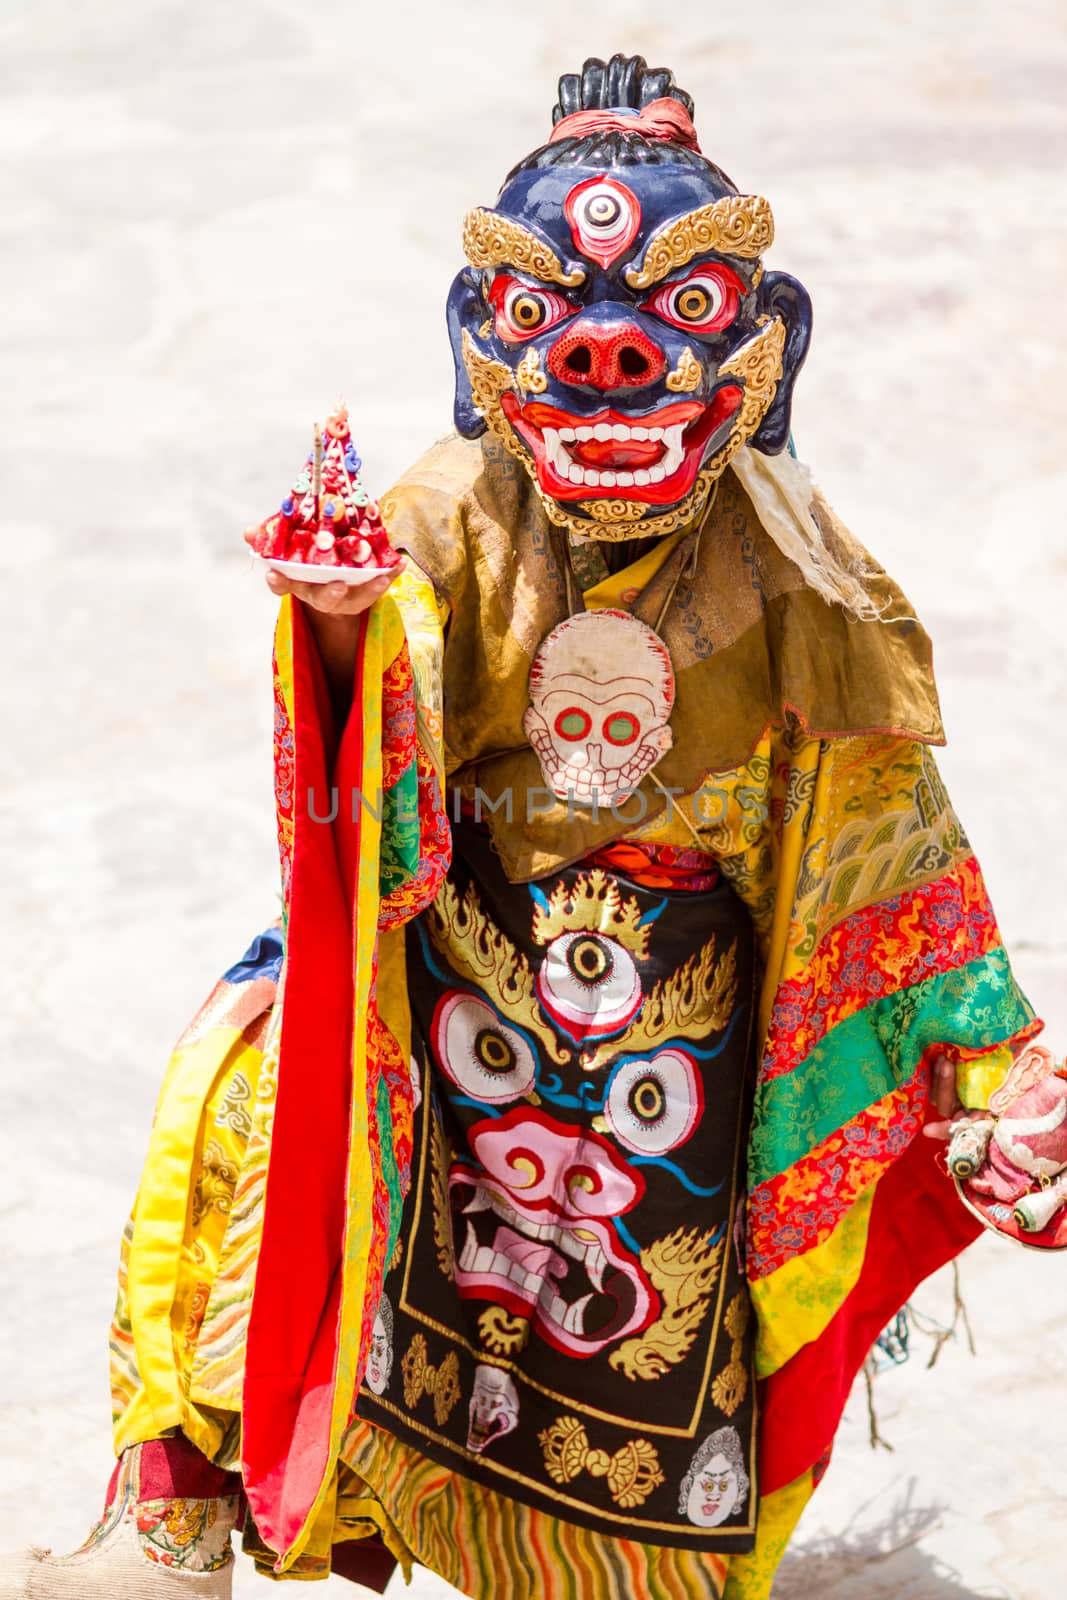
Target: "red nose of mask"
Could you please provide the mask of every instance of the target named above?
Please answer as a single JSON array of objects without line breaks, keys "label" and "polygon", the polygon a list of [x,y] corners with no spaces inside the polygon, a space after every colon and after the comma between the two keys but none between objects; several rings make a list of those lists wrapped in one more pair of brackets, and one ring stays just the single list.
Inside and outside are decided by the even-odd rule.
[{"label": "red nose of mask", "polygon": [[640,387],[653,382],[662,375],[666,365],[665,354],[634,324],[603,325],[590,321],[578,321],[567,328],[551,349],[547,358],[548,369],[557,380],[573,385],[581,385],[604,390]]}]

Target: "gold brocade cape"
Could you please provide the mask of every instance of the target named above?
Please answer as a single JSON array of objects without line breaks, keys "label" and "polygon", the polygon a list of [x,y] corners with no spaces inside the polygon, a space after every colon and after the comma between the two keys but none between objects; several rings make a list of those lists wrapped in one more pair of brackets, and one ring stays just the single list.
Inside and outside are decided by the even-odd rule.
[{"label": "gold brocade cape", "polygon": [[[676,580],[677,587],[659,632],[670,653],[676,677],[672,748],[656,766],[660,783],[680,794],[694,794],[707,776],[743,767],[766,731],[792,718],[814,738],[879,731],[937,744],[944,742],[928,638],[899,589],[816,495],[813,508],[825,540],[844,566],[861,569],[879,619],[855,620],[816,593],[770,538],[736,476],[728,469],[702,525],[696,571],[678,578],[690,561],[695,530],[682,538],[629,607],[637,618],[653,627]],[[381,501],[393,543],[409,552],[450,608],[444,675],[446,773],[470,797],[478,787],[490,798],[484,811],[511,881],[527,881],[570,862],[660,814],[668,802],[649,776],[630,800],[596,819],[559,801],[528,816],[523,797],[544,782],[522,727],[532,658],[545,635],[568,615],[564,536],[549,523],[528,476],[493,437],[473,443],[450,436],[431,449]],[[510,791],[512,817],[491,806]]]}]

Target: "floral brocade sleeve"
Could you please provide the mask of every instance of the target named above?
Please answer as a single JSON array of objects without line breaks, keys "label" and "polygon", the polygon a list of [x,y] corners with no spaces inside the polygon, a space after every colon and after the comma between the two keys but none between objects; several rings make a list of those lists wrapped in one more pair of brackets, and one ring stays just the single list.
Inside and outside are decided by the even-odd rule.
[{"label": "floral brocade sleeve", "polygon": [[[761,1326],[759,1369],[770,1374],[823,1333],[859,1282],[868,1252],[876,1189],[914,1142],[926,1115],[931,1059],[943,1052],[956,1062],[961,1099],[983,1105],[1010,1065],[1011,1050],[1041,1027],[1015,982],[976,859],[945,791],[929,746],[885,734],[814,740],[794,728],[764,741],[747,766],[725,783],[711,778],[701,796],[702,821],[726,875],[752,912],[764,956],[758,1074],[749,1151],[748,1272]],[[946,1181],[944,1207],[958,1205]]]}]

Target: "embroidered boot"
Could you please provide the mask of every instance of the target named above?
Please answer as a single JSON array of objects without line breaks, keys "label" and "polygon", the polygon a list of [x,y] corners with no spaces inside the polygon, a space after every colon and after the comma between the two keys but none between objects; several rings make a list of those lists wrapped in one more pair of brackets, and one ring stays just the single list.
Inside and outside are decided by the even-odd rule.
[{"label": "embroidered boot", "polygon": [[109,1486],[107,1511],[79,1550],[59,1558],[47,1550],[31,1549],[0,1558],[0,1600],[199,1600],[231,1600],[233,1559],[229,1540],[241,1507],[238,1478],[213,1467],[182,1438],[140,1444],[124,1452]]}]

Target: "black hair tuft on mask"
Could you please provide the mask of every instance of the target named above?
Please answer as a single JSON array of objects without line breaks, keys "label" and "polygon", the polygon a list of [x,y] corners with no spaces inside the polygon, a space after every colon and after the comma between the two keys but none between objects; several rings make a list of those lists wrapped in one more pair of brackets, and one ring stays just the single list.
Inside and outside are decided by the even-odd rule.
[{"label": "black hair tuft on mask", "polygon": [[[722,170],[699,153],[683,145],[621,129],[606,129],[579,137],[565,138],[543,145],[519,162],[508,174],[505,185],[518,174],[531,169],[587,165],[609,169],[629,166],[673,164],[692,167],[712,176],[724,193],[737,193],[736,186]],[[625,57],[617,53],[606,63],[594,57],[586,61],[580,73],[565,74],[559,81],[559,98],[553,112],[553,126],[574,112],[624,108],[639,111],[655,100],[664,98],[676,100],[692,117],[694,105],[691,95],[676,86],[669,69],[649,68],[642,57]]]},{"label": "black hair tuft on mask", "polygon": [[574,112],[620,107],[641,110],[658,98],[676,99],[692,117],[695,103],[690,95],[675,84],[673,74],[669,69],[648,67],[644,57],[615,54],[607,63],[597,58],[588,59],[579,73],[564,74],[559,80],[558,101],[553,111],[553,125]]}]

